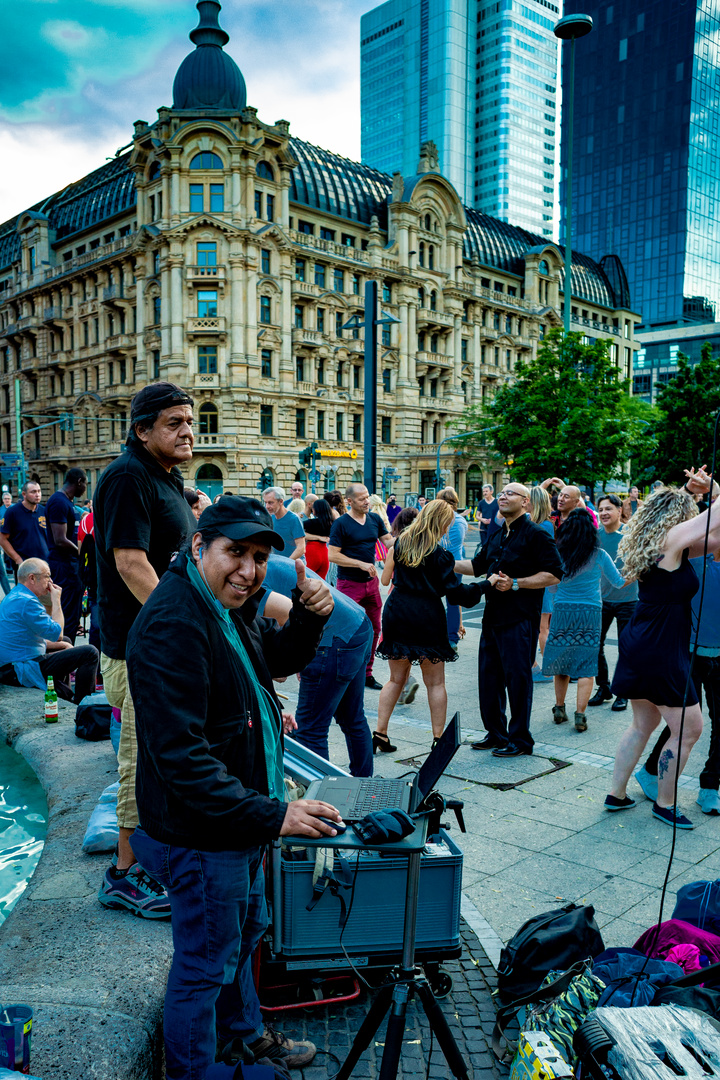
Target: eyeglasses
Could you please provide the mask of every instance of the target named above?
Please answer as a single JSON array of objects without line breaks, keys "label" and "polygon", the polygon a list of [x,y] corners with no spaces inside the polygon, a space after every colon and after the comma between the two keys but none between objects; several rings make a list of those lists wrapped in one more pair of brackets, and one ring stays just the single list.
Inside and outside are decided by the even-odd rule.
[{"label": "eyeglasses", "polygon": [[498,497],[502,496],[509,497],[525,497],[523,493],[515,491],[511,489],[506,489],[502,491]]}]

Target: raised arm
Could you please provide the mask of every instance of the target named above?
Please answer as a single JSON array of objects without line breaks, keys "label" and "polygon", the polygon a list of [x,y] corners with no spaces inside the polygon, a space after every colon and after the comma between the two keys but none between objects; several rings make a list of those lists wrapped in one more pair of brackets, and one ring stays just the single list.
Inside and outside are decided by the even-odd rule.
[{"label": "raised arm", "polygon": [[[688,547],[690,558],[703,555],[705,548],[705,540],[707,531],[708,552],[716,553],[716,559],[720,553],[720,497],[712,505],[710,509],[670,529],[667,536],[664,551],[668,563],[678,560],[682,552]],[[705,466],[697,470],[684,470],[687,477],[685,488],[692,494],[704,494],[710,492],[712,483],[710,476],[705,471]],[[708,515],[710,520],[708,529]]]}]

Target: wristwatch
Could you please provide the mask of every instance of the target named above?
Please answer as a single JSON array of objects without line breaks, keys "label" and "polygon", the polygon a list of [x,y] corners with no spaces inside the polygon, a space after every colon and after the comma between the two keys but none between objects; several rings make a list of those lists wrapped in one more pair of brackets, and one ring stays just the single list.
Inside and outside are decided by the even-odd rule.
[{"label": "wristwatch", "polygon": [[518,591],[520,587],[517,579],[513,579],[512,586],[512,591]]}]

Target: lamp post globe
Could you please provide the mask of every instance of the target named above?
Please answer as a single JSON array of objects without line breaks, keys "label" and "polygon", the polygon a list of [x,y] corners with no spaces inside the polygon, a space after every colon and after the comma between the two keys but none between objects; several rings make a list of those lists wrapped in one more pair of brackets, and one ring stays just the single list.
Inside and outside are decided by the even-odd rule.
[{"label": "lamp post globe", "polygon": [[572,173],[574,94],[575,41],[589,34],[593,27],[592,16],[577,13],[564,16],[554,25],[554,34],[561,40],[570,41],[571,49],[568,95],[568,105],[566,186],[565,269],[563,294],[564,302],[564,326],[565,338],[569,335],[570,327],[572,288]]}]

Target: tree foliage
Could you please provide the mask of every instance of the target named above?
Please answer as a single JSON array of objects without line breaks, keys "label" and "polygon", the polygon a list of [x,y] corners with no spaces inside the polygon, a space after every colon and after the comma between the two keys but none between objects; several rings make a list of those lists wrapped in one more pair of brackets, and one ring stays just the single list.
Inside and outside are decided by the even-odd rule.
[{"label": "tree foliage", "polygon": [[702,348],[700,361],[693,366],[685,355],[679,353],[677,375],[658,390],[656,405],[658,417],[653,426],[653,447],[638,478],[642,483],[658,479],[671,483],[684,482],[684,469],[711,463],[715,417],[720,405],[720,360],[713,358],[711,343],[705,343]]},{"label": "tree foliage", "polygon": [[494,428],[482,437],[462,441],[463,452],[482,455],[487,444],[509,467],[511,474],[524,481],[540,480],[552,475],[564,476],[572,483],[593,486],[620,475],[625,464],[647,439],[647,427],[639,422],[627,392],[627,384],[620,379],[618,369],[609,356],[609,341],[600,338],[587,346],[577,333],[565,338],[561,330],[553,330],[544,338],[535,358],[517,365],[514,383],[503,385],[486,407],[470,406],[455,425],[460,430]]}]

